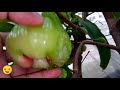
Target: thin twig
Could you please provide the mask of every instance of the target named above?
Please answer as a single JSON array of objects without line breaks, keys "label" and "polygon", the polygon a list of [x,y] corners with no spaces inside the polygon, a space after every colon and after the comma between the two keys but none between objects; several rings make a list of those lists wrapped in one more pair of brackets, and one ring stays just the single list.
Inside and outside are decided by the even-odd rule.
[{"label": "thin twig", "polygon": [[86,55],[81,62],[82,64],[83,62],[86,58],[90,52],[89,50]]},{"label": "thin twig", "polygon": [[[120,51],[120,47],[108,44],[99,42],[96,42],[92,40],[85,40],[83,41],[82,41],[82,43],[87,44],[95,45],[104,47],[108,48],[113,49],[119,52]],[[81,43],[81,42],[77,42],[77,43]]]},{"label": "thin twig", "polygon": [[120,52],[120,47],[112,45],[107,44],[105,43],[97,42],[90,40],[86,40],[82,41],[83,43],[84,44],[90,44],[100,46],[108,48],[113,49],[119,52]]}]

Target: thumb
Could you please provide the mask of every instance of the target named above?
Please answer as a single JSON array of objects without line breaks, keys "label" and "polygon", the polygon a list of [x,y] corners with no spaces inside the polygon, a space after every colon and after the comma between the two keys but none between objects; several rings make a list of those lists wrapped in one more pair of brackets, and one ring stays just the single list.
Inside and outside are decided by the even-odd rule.
[{"label": "thumb", "polygon": [[36,12],[9,12],[8,15],[9,19],[14,22],[21,25],[29,26],[33,26],[42,24],[44,20],[43,20],[42,16],[41,16]]}]

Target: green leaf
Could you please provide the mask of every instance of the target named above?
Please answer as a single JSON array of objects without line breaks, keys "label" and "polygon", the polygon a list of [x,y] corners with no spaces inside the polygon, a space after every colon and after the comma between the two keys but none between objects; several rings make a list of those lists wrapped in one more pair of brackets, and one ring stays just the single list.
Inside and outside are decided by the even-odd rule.
[{"label": "green leaf", "polygon": [[67,12],[67,15],[70,20],[72,18],[71,15],[72,12]]},{"label": "green leaf", "polygon": [[72,18],[74,18],[75,14],[79,12],[72,12],[71,15]]},{"label": "green leaf", "polygon": [[87,30],[85,29],[87,28],[81,27],[85,34],[88,34]]},{"label": "green leaf", "polygon": [[[100,66],[104,69],[107,67],[108,64],[111,56],[111,54],[107,52],[111,50],[108,48],[97,46],[98,49],[101,56],[101,59],[104,58],[104,61],[103,60],[101,60],[101,63]],[[102,43],[107,43],[107,41],[105,40],[105,38],[101,37],[93,41],[102,42]],[[107,55],[109,55],[107,56]],[[102,48],[102,49],[101,49]],[[109,57],[108,57],[109,56]]]},{"label": "green leaf", "polygon": [[17,65],[17,64],[14,60],[12,66]]},{"label": "green leaf", "polygon": [[61,67],[61,68],[65,70],[67,74],[66,78],[72,78],[72,72],[68,67],[69,64],[65,64],[65,65]]},{"label": "green leaf", "polygon": [[82,52],[85,52],[87,48],[85,45],[83,45],[82,50]]},{"label": "green leaf", "polygon": [[71,13],[73,12],[61,12],[61,14],[65,17],[70,20],[71,18]]},{"label": "green leaf", "polygon": [[0,32],[10,32],[11,30],[14,26],[15,25],[11,23],[7,20],[2,20],[4,21],[0,21]]},{"label": "green leaf", "polygon": [[[86,29],[88,34],[91,38],[92,39],[95,41],[109,44],[106,38],[101,32],[99,28],[93,23],[88,20],[85,21],[81,20],[80,22],[82,26],[84,26]],[[107,66],[111,57],[111,53],[109,48],[108,48],[97,46],[97,47],[100,57],[101,60],[100,65],[102,68],[103,69],[105,69]]]},{"label": "green leaf", "polygon": [[66,69],[65,71],[62,67],[61,69],[61,76],[60,74],[59,78],[66,78],[67,76],[67,74]]},{"label": "green leaf", "polygon": [[76,25],[79,26],[80,26],[79,23],[82,18],[80,16],[76,15],[75,14],[73,18],[72,16],[71,22]]},{"label": "green leaf", "polygon": [[77,41],[81,40],[81,33],[75,30],[72,30],[72,34],[76,39]]},{"label": "green leaf", "polygon": [[119,18],[120,20],[120,12],[112,12],[112,13],[114,17],[115,18]]},{"label": "green leaf", "polygon": [[75,23],[73,22],[78,22],[79,24],[79,22],[82,18],[79,16],[75,15],[74,18],[71,19],[72,22]]}]

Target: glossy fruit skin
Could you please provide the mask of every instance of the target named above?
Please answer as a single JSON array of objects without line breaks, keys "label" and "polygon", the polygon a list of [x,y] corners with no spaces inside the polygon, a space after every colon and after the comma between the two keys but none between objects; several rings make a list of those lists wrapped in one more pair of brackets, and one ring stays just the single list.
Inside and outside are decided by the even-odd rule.
[{"label": "glossy fruit skin", "polygon": [[21,59],[21,56],[25,55],[32,59],[33,60],[33,64],[32,67],[34,68],[43,69],[47,69],[55,66],[59,67],[63,66],[65,62],[69,59],[72,51],[72,44],[69,37],[67,33],[62,26],[60,21],[56,14],[53,12],[45,12],[41,15],[44,17],[44,21],[43,25],[29,27],[18,25],[17,24],[9,34],[6,40],[6,46],[8,54],[13,58],[13,62],[14,60],[18,65],[23,66],[19,64],[21,62],[20,57]]}]

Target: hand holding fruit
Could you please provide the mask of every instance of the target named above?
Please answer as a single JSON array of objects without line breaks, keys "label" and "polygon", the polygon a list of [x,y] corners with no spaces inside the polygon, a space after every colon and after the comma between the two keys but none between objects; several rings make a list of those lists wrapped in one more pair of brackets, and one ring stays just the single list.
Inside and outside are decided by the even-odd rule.
[{"label": "hand holding fruit", "polygon": [[[0,20],[5,19],[6,19],[8,16],[10,20],[20,25],[30,26],[34,26],[43,24],[44,21],[42,17],[35,13],[29,12],[0,12]],[[34,78],[36,77],[41,78],[41,77],[45,78],[43,77],[48,78],[46,77],[50,78],[59,77],[59,76],[61,72],[62,71],[58,68],[56,68],[54,69],[42,71],[32,74],[25,76],[25,75],[21,77],[30,77]],[[2,46],[3,44],[1,43],[5,41],[1,41],[6,39],[3,39],[6,37],[2,36],[3,37],[5,37],[1,39],[0,44],[0,62],[1,66],[4,66],[6,63],[7,65],[6,60],[6,59],[3,53],[2,47],[4,46]],[[17,67],[19,67],[19,68],[20,69],[16,68],[13,67],[13,72],[14,70],[15,69],[16,69],[15,71],[17,72],[15,73],[25,71],[27,72],[24,72],[24,74],[28,72],[26,70],[18,66],[14,66]],[[0,76],[5,77],[1,72]],[[27,61],[26,60],[25,64],[29,63]],[[0,67],[0,69],[1,68],[3,67]],[[13,44],[14,46],[14,43]]]},{"label": "hand holding fruit", "polygon": [[72,45],[69,37],[67,33],[64,29],[56,13],[52,12],[43,12],[42,15],[44,17],[44,21],[42,25],[32,26],[25,26],[16,24],[15,26],[9,34],[6,40],[6,46],[8,54],[13,58],[14,62],[15,62],[19,65],[24,68],[31,68],[29,67],[40,69],[48,69],[56,67],[60,67],[64,65],[66,61],[70,58],[70,56],[72,49]]}]

